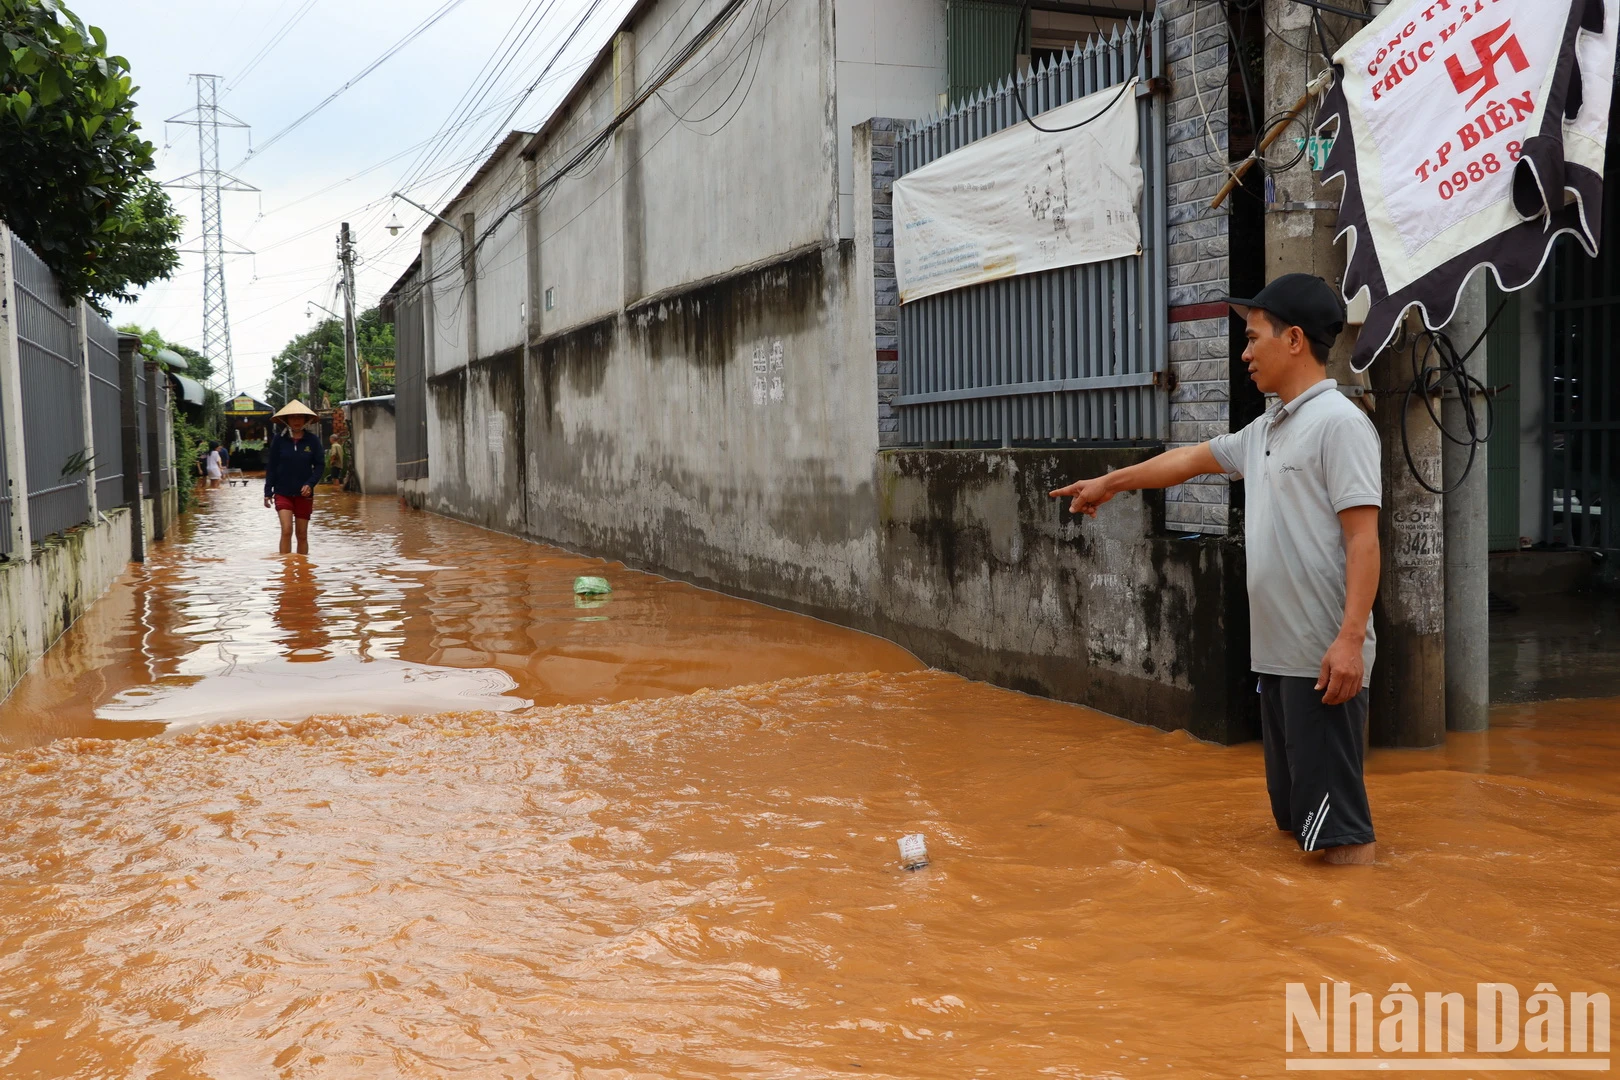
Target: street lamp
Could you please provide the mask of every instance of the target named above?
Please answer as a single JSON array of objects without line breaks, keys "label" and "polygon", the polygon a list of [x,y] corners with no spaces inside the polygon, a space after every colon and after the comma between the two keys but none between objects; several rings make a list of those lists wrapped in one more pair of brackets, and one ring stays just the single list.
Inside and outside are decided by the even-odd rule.
[{"label": "street lamp", "polygon": [[[463,233],[461,228],[433,211],[398,192],[394,192],[391,197],[403,201],[435,219],[459,234]],[[398,224],[397,213],[388,228],[391,233],[396,233],[396,228],[404,228]]]},{"label": "street lamp", "polygon": [[398,217],[396,212],[387,225],[386,228],[391,237],[397,237],[404,227]]}]

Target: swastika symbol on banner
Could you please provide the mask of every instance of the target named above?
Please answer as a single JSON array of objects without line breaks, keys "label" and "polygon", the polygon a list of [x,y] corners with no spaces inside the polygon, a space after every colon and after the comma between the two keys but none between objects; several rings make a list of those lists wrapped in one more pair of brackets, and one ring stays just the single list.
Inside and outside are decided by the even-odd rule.
[{"label": "swastika symbol on banner", "polygon": [[[1469,108],[1499,85],[1496,69],[1497,64],[1504,59],[1510,62],[1515,72],[1523,73],[1530,65],[1516,35],[1510,34],[1511,21],[1471,41],[1481,66],[1473,72],[1466,72],[1460,59],[1455,55],[1446,58],[1446,68],[1460,96],[1476,86],[1480,87],[1467,104]],[[1497,42],[1505,36],[1506,40],[1498,47]]]}]

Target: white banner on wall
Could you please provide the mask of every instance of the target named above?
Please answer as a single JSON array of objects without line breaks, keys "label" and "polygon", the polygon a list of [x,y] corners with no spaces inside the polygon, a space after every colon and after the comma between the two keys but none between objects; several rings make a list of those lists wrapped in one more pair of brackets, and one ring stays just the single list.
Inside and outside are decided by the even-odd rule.
[{"label": "white banner on wall", "polygon": [[1141,247],[1140,204],[1143,188],[1134,79],[1123,91],[1117,86],[1037,115],[1041,127],[1062,128],[1097,117],[1076,130],[1044,134],[1025,122],[968,145],[899,178],[893,186],[894,243],[901,303],[986,281],[1140,254]]}]

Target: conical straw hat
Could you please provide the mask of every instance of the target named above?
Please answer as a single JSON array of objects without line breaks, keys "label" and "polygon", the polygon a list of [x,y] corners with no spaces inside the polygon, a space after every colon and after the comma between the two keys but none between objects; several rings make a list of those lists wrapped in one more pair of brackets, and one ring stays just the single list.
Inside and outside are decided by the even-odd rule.
[{"label": "conical straw hat", "polygon": [[301,415],[313,418],[319,415],[299,400],[295,399],[290,401],[274,414],[273,419],[281,419],[293,415]]}]

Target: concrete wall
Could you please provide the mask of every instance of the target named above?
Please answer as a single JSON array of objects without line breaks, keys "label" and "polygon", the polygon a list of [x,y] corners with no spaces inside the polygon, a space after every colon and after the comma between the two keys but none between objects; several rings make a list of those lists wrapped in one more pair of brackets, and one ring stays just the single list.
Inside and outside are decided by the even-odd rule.
[{"label": "concrete wall", "polygon": [[465,366],[467,355],[467,320],[469,307],[461,259],[461,241],[458,233],[438,225],[424,235],[423,242],[423,278],[434,280],[424,288],[424,306],[426,369],[429,375]]},{"label": "concrete wall", "polygon": [[398,493],[403,504],[412,509],[420,510],[426,508],[428,492],[428,482],[425,478],[398,481]]},{"label": "concrete wall", "polygon": [[1257,737],[1256,700],[1248,673],[1248,632],[1242,545],[1218,537],[1182,541],[1162,535],[1163,496],[1137,493],[1118,496],[1092,519],[1074,517],[1047,492],[1078,477],[1097,475],[1145,459],[1148,450],[885,451],[878,464],[880,629],[929,663],[1019,690],[1079,702],[1126,718],[1222,743]]},{"label": "concrete wall", "polygon": [[[637,117],[640,158],[638,183],[627,195],[642,201],[641,286],[631,300],[707,280],[826,239],[836,193],[827,109],[834,82],[825,41],[831,31],[831,0],[777,0],[738,20],[658,95],[665,106],[641,110]],[[667,2],[655,5],[636,30],[638,90],[651,77],[661,57],[692,35],[684,16],[666,21],[662,13],[681,6]],[[720,0],[699,4],[699,21],[722,6]],[[755,79],[738,84],[744,70]]]},{"label": "concrete wall", "polygon": [[836,617],[869,617],[875,540],[872,474],[876,445],[870,327],[852,318],[855,251],[847,245],[810,251],[538,345],[527,381],[527,533],[567,546],[624,557],[689,579]]},{"label": "concrete wall", "polygon": [[428,381],[428,427],[430,460],[426,508],[505,532],[520,533],[527,531],[526,508],[524,350],[513,350],[431,377]]},{"label": "concrete wall", "polygon": [[[644,110],[637,127],[554,190],[527,222],[532,251],[493,261],[482,273],[529,281],[531,298],[556,288],[554,307],[530,322],[526,348],[483,347],[470,363],[433,363],[428,387],[429,479],[400,489],[409,504],[882,633],[953,670],[1228,742],[1251,734],[1241,658],[1224,643],[1244,640],[1240,551],[1219,539],[1180,542],[1164,538],[1162,503],[1123,499],[1100,524],[1067,522],[1044,496],[1047,487],[1127,460],[1116,451],[879,454],[880,395],[894,392],[892,239],[886,204],[896,121],[841,129],[860,94],[837,88],[846,70],[834,48],[834,0],[783,0],[754,49],[770,75],[727,106],[725,129],[672,120],[668,103]],[[839,0],[837,40],[875,43],[848,71],[883,63],[883,47],[898,48],[903,67],[932,72],[928,38],[895,43],[885,18],[923,14],[942,5],[908,1],[885,15]],[[612,66],[591,73],[535,153],[533,173],[543,176],[612,114]],[[659,34],[680,4],[670,0],[648,6],[612,54],[640,73],[669,46]],[[705,60],[674,105],[689,119],[724,100],[704,96]],[[839,205],[840,158],[848,140],[852,174],[849,223]],[[903,117],[914,103],[872,91],[874,114]],[[1226,282],[1209,274],[1182,284],[1200,299]],[[1225,365],[1212,345],[1180,362]],[[731,43],[743,59],[747,35]]]},{"label": "concrete wall", "polygon": [[[542,312],[534,332],[543,336],[564,332],[617,313],[622,308],[623,250],[622,204],[616,193],[617,172],[610,147],[601,160],[566,176],[538,204],[538,231],[540,239],[538,290]],[[588,75],[581,99],[535,159],[540,177],[552,177],[573,151],[613,117],[613,83],[611,66]],[[548,309],[543,305],[546,289],[551,291],[555,305]],[[660,22],[667,13],[660,4],[653,19]],[[522,272],[522,266],[516,263],[504,272]]]},{"label": "concrete wall", "polygon": [[8,694],[29,668],[117,578],[131,558],[131,515],[127,508],[107,512],[95,525],[77,529],[35,545],[31,561],[0,563],[0,700]]},{"label": "concrete wall", "polygon": [[851,137],[852,129],[874,117],[897,117],[920,121],[940,111],[939,99],[948,89],[945,0],[840,0],[836,9],[836,87],[840,236],[855,237],[855,155]]},{"label": "concrete wall", "polygon": [[356,480],[364,494],[393,494],[397,491],[395,410],[393,398],[381,398],[356,403],[347,407],[351,460]]}]

